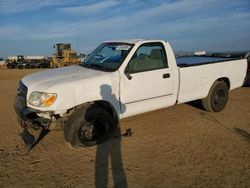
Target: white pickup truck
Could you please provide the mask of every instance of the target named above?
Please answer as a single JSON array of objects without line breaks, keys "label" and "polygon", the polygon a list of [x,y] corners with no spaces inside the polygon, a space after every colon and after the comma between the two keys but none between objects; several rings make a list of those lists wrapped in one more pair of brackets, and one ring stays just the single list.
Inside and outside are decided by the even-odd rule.
[{"label": "white pickup truck", "polygon": [[204,109],[213,112],[218,112],[224,109],[228,100],[228,91],[236,88],[242,86],[247,70],[247,62],[245,59],[239,60],[233,59],[202,57],[192,57],[176,58],[169,43],[162,40],[126,40],[122,41],[107,41],[98,46],[87,58],[84,64],[43,71],[26,76],[20,82],[14,106],[21,126],[26,130],[34,129],[53,130],[64,130],[65,140],[74,146],[90,146],[102,143],[108,139],[117,125],[120,119],[142,113],[190,101],[201,99]]}]

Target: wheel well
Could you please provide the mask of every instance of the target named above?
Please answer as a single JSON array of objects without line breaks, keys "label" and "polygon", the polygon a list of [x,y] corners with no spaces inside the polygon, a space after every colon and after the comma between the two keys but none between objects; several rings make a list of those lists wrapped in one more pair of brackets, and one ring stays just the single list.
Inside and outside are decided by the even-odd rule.
[{"label": "wheel well", "polygon": [[81,104],[76,106],[72,108],[67,111],[67,114],[71,114],[72,113],[78,109],[82,107],[87,108],[90,106],[92,105],[90,104],[95,104],[105,109],[115,120],[115,122],[119,123],[118,122],[119,119],[115,109],[112,104],[107,101],[101,100],[98,101],[94,101]]},{"label": "wheel well", "polygon": [[229,90],[230,88],[230,80],[226,77],[221,78],[217,79],[217,81],[221,81],[225,82]]},{"label": "wheel well", "polygon": [[108,101],[101,100],[99,101],[95,101],[94,103],[98,105],[108,111],[109,114],[115,119],[115,123],[118,124],[118,117],[116,111],[113,106],[113,105],[108,102]]}]

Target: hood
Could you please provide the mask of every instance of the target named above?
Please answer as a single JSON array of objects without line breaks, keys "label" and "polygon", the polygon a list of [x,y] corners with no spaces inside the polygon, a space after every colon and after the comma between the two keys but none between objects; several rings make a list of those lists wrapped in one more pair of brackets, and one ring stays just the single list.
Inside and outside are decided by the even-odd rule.
[{"label": "hood", "polygon": [[104,100],[111,101],[113,94],[118,100],[119,76],[119,72],[106,72],[90,69],[81,66],[73,65],[72,66],[38,72],[27,76],[22,79],[22,82],[28,87],[27,98],[31,93],[35,91],[53,93],[57,93],[57,98],[54,104],[49,107],[35,107],[28,104],[27,105],[32,108],[43,111],[50,111],[48,110],[57,111],[66,110],[83,103],[88,102],[99,100]]},{"label": "hood", "polygon": [[34,88],[38,91],[44,91],[53,86],[60,84],[74,81],[89,78],[94,77],[99,75],[108,74],[108,72],[106,72],[90,69],[85,68],[81,66],[73,65],[71,66],[65,67],[43,71],[35,73],[34,73],[23,78],[22,81],[29,89]]}]

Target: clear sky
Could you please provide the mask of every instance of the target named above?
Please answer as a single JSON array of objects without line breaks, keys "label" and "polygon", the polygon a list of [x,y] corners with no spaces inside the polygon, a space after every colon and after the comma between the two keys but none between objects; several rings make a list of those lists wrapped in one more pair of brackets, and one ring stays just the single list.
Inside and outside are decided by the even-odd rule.
[{"label": "clear sky", "polygon": [[6,57],[12,55],[22,54],[27,55],[42,55],[49,56],[54,52],[53,44],[61,42],[67,42],[72,43],[72,47],[80,52],[90,52],[101,42],[105,40],[116,39],[147,38],[152,39],[161,39],[168,40],[172,45],[175,50],[184,51],[206,50],[211,51],[242,50],[250,50],[250,0],[179,0],[175,1],[171,0],[104,0],[102,1],[92,0],[0,0],[0,57]]}]

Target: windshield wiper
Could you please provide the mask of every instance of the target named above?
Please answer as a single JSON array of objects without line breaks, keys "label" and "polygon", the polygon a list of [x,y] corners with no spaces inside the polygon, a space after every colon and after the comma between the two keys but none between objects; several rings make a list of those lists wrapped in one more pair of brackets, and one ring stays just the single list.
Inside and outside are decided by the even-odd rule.
[{"label": "windshield wiper", "polygon": [[111,72],[109,71],[113,71],[113,69],[106,67],[103,66],[99,64],[95,63],[88,64],[84,63],[78,65],[85,67],[86,68],[91,68],[97,70],[106,71]]},{"label": "windshield wiper", "polygon": [[91,68],[97,69],[98,70],[109,71],[113,71],[113,69],[105,67],[100,64],[89,64],[88,66]]}]

